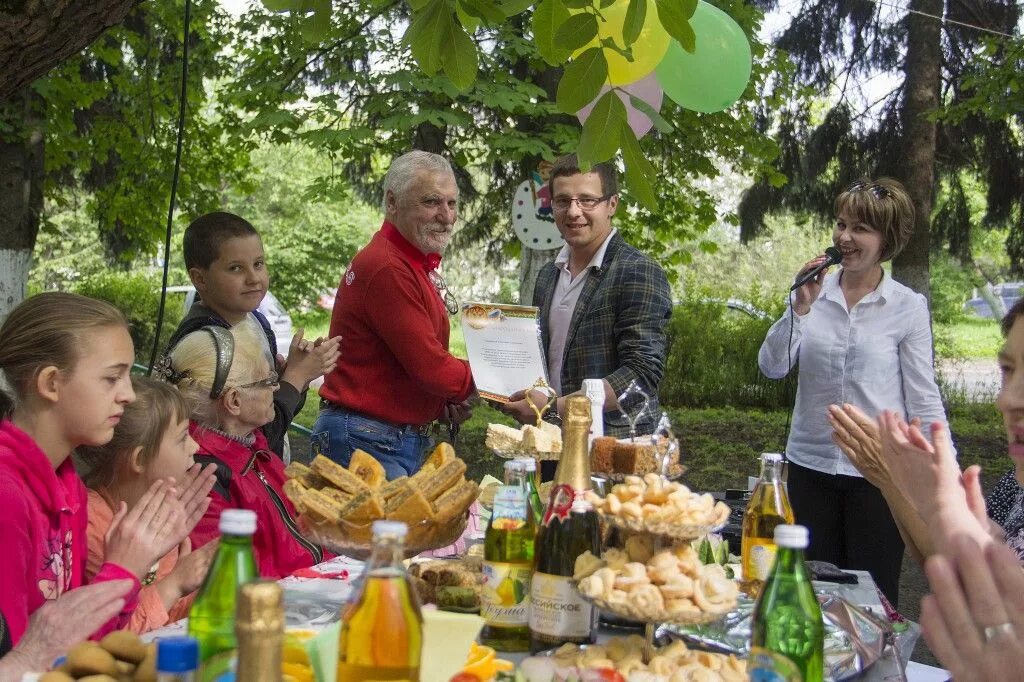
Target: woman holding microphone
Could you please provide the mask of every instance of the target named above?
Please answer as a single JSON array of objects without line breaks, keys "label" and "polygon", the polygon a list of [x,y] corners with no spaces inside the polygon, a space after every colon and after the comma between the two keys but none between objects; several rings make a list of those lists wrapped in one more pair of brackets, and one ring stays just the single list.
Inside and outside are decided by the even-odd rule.
[{"label": "woman holding microphone", "polygon": [[[797,522],[810,527],[809,559],[826,561],[843,568],[867,570],[890,602],[897,606],[900,573],[904,547],[900,532],[880,491],[862,477],[832,439],[828,405],[850,403],[860,406],[872,418],[887,408],[907,419],[918,416],[925,423],[946,421],[934,375],[930,316],[925,297],[894,281],[881,264],[892,259],[906,245],[914,225],[914,206],[902,185],[893,179],[863,179],[843,191],[836,199],[833,243],[842,253],[841,269],[831,274],[828,267],[791,294],[786,312],[770,329],[759,353],[759,369],[769,378],[782,379],[799,363],[798,389],[787,447],[789,494]],[[826,261],[825,255],[809,261],[798,274],[798,278]]]}]

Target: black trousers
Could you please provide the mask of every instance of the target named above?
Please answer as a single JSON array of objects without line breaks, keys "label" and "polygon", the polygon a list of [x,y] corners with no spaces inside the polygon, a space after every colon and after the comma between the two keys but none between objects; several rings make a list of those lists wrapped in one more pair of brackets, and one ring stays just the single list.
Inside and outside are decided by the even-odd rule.
[{"label": "black trousers", "polygon": [[867,570],[894,607],[898,607],[899,581],[905,545],[880,490],[861,477],[825,474],[790,462],[788,466],[788,491],[797,523],[810,528],[810,542],[807,552],[807,559],[826,561],[845,569]]}]

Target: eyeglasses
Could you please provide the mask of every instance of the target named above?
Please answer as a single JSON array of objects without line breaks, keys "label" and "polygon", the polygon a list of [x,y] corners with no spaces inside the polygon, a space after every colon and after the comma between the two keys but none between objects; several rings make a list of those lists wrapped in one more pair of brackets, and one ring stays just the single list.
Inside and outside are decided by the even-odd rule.
[{"label": "eyeglasses", "polygon": [[241,389],[250,388],[276,388],[279,384],[279,374],[275,371],[271,371],[269,376],[265,379],[245,384],[235,386],[235,388]]},{"label": "eyeglasses", "polygon": [[451,315],[456,315],[459,311],[460,307],[458,301],[453,293],[448,288],[442,276],[433,269],[428,272],[428,277],[442,299],[447,311]]},{"label": "eyeglasses", "polygon": [[578,204],[581,210],[587,211],[595,209],[598,205],[610,199],[612,195],[607,195],[599,197],[566,197],[562,196],[556,197],[552,200],[552,205],[556,211],[567,211],[574,201]]},{"label": "eyeglasses", "polygon": [[862,191],[870,191],[875,197],[880,199],[885,198],[892,198],[892,193],[888,188],[878,183],[868,183],[864,181],[856,181],[847,188],[846,192],[850,193]]}]

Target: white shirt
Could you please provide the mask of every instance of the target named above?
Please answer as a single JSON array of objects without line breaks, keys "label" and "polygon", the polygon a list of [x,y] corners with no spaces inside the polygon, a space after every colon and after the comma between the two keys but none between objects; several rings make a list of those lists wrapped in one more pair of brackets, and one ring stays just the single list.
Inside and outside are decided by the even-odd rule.
[{"label": "white shirt", "polygon": [[574,278],[570,274],[569,263],[570,250],[568,244],[564,244],[553,263],[559,270],[559,276],[553,294],[548,318],[549,340],[547,356],[549,381],[550,385],[559,396],[562,392],[561,385],[561,371],[565,350],[565,345],[573,313],[586,280],[592,268],[599,268],[603,262],[609,243],[616,230],[613,228],[587,266]]},{"label": "white shirt", "polygon": [[877,288],[849,310],[839,284],[840,271],[825,277],[819,296],[805,316],[794,315],[791,307],[770,329],[759,351],[759,368],[768,378],[781,379],[788,373],[787,343],[792,320],[792,357],[794,365],[799,361],[798,389],[786,457],[802,466],[830,474],[861,475],[831,439],[832,429],[827,420],[828,405],[851,403],[873,418],[888,408],[904,418],[921,417],[923,434],[929,434],[930,422],[947,423],[934,375],[931,324],[926,298],[885,275]]}]

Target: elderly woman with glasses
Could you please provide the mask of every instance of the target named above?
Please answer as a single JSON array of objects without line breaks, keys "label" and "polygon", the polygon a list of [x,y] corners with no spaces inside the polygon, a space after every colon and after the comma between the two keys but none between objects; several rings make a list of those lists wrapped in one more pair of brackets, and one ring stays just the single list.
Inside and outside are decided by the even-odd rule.
[{"label": "elderly woman with glasses", "polygon": [[[850,403],[860,406],[871,418],[889,409],[906,419],[914,415],[927,424],[947,422],[934,376],[931,325],[926,298],[893,280],[881,265],[898,254],[910,238],[914,222],[914,207],[901,183],[884,177],[874,181],[864,178],[843,191],[835,201],[836,222],[831,239],[843,255],[839,271],[828,274],[828,267],[791,294],[786,312],[770,329],[758,355],[761,371],[769,378],[781,379],[798,365],[798,389],[786,451],[788,462],[788,488],[796,520],[810,529],[809,559],[828,561],[841,567],[869,571],[885,596],[896,606],[904,545],[902,534],[880,490],[862,476],[833,439],[828,406]],[[808,261],[797,277],[824,263],[825,256]]]},{"label": "elderly woman with glasses", "polygon": [[280,456],[272,451],[260,427],[274,419],[273,395],[279,380],[261,337],[262,332],[254,322],[247,320],[229,329],[208,326],[185,336],[172,351],[161,373],[189,399],[192,409],[189,431],[199,448],[194,460],[203,464],[216,463],[217,469],[210,507],[191,535],[192,547],[199,547],[219,536],[218,525],[220,514],[226,508],[252,509],[258,516],[257,529],[253,539],[254,551],[260,575],[266,578],[280,578],[330,557],[323,549],[307,540],[298,532],[295,508],[282,491],[286,476]]}]

